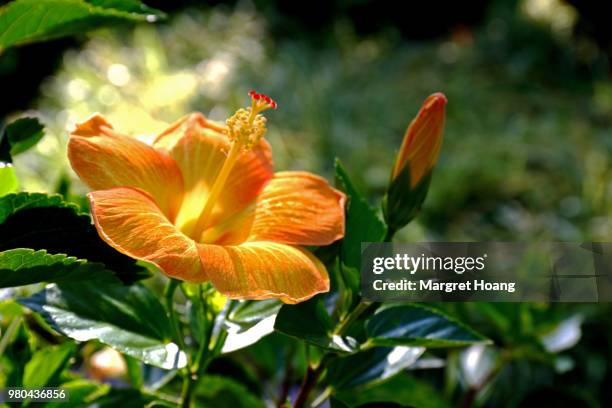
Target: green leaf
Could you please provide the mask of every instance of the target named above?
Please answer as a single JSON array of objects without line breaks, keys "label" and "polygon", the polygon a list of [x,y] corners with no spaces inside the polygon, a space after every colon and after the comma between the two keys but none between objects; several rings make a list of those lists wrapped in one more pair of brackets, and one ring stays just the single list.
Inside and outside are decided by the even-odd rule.
[{"label": "green leaf", "polygon": [[122,11],[136,13],[141,14],[153,15],[163,19],[165,15],[162,11],[149,7],[137,0],[87,0],[87,2],[95,6],[99,6],[105,8],[110,8]]},{"label": "green leaf", "polygon": [[408,347],[401,346],[392,348],[376,348],[368,350],[347,357],[335,359],[329,366],[326,379],[328,383],[338,390],[343,389],[348,389],[367,384],[379,382],[388,379],[414,364],[418,360],[425,350],[423,347]]},{"label": "green leaf", "polygon": [[75,205],[63,201],[61,196],[36,193],[18,193],[0,197],[0,251],[4,251],[17,248],[30,248],[36,250],[44,250],[52,254],[64,254],[68,256],[104,264],[108,270],[112,270],[124,282],[129,283],[150,276],[149,272],[134,260],[118,252],[104,242],[92,224],[89,215],[79,214],[79,209]]},{"label": "green leaf", "polygon": [[0,288],[19,286],[42,282],[57,282],[96,281],[117,281],[113,273],[105,269],[104,265],[100,263],[92,263],[62,254],[52,255],[43,250],[36,251],[31,249],[14,249],[0,252]]},{"label": "green leaf", "polygon": [[386,227],[375,210],[371,207],[363,196],[357,191],[339,160],[336,160],[335,164],[336,178],[336,186],[341,190],[347,194],[348,200],[346,215],[346,224],[345,237],[342,243],[342,261],[346,266],[360,270],[361,250],[361,242],[379,242],[383,240],[386,232]]},{"label": "green leaf", "polygon": [[261,399],[252,394],[249,389],[242,384],[228,377],[212,375],[207,375],[201,381],[196,392],[197,406],[210,407],[256,408],[263,408],[266,406]]},{"label": "green leaf", "polygon": [[10,216],[27,209],[52,207],[63,208],[68,208],[78,213],[79,209],[74,204],[63,201],[62,197],[58,195],[48,195],[40,193],[19,193],[5,196],[0,198],[0,224],[3,224]]},{"label": "green leaf", "polygon": [[384,402],[400,404],[403,406],[412,406],[422,408],[450,408],[450,406],[441,396],[441,392],[430,385],[430,384],[419,380],[409,375],[398,375],[389,380],[360,389],[358,393],[352,390],[336,393],[335,397],[343,402],[348,406],[355,407],[365,404],[372,404]]},{"label": "green leaf", "polygon": [[286,335],[325,349],[340,352],[354,352],[357,346],[356,341],[349,337],[333,336],[333,323],[322,297],[318,296],[307,301],[294,305],[283,305],[276,318],[274,329],[279,332]]},{"label": "green leaf", "polygon": [[246,301],[242,302],[229,313],[225,321],[226,329],[228,334],[223,347],[222,352],[226,353],[234,351],[250,346],[274,331],[274,323],[282,304],[279,300],[272,300],[252,301]]},{"label": "green leaf", "polygon": [[[2,366],[2,372],[5,376],[4,387],[23,387],[23,374],[26,364],[32,358],[32,352],[25,323],[21,322],[21,318],[13,315],[9,320],[9,325],[0,337],[0,343],[10,342],[3,350],[0,350],[0,366]],[[8,317],[4,310],[0,310],[0,314],[5,319]],[[14,305],[21,308],[18,304],[11,302]]]},{"label": "green leaf", "polygon": [[92,282],[90,283],[66,283],[49,285],[42,291],[26,299],[20,299],[20,303],[43,316],[52,327],[61,333],[78,341],[86,341],[96,339],[128,355],[141,360],[148,364],[167,369],[184,367],[186,360],[185,356],[174,343],[168,341],[172,336],[171,325],[164,308],[157,296],[144,286],[137,284],[129,286],[114,284]]},{"label": "green leaf", "polygon": [[0,196],[1,196],[18,191],[19,185],[18,180],[13,167],[9,164],[0,162]]},{"label": "green leaf", "polygon": [[368,336],[368,344],[376,346],[420,346],[432,348],[437,347],[453,347],[488,342],[488,339],[477,333],[463,324],[435,309],[411,303],[396,303],[383,306],[376,311],[366,322],[366,332]]},{"label": "green leaf", "polygon": [[30,388],[39,388],[47,386],[56,386],[60,374],[66,367],[75,350],[75,345],[71,342],[67,342],[58,346],[52,346],[43,348],[35,352],[30,360],[25,367],[23,381],[23,387]]},{"label": "green leaf", "polygon": [[336,186],[347,195],[347,201],[345,227],[345,235],[341,243],[339,276],[341,277],[344,288],[342,292],[343,300],[343,309],[348,309],[356,303],[360,289],[361,249],[362,242],[379,242],[383,240],[386,234],[386,227],[376,212],[367,201],[357,190],[351,181],[346,171],[338,159],[335,163],[336,181]]},{"label": "green leaf", "polygon": [[17,120],[9,124],[0,134],[0,162],[11,163],[12,157],[27,150],[32,147],[40,141],[44,135],[44,127],[36,118],[26,117]]},{"label": "green leaf", "polygon": [[152,13],[152,8],[136,8],[137,2],[133,1],[96,1],[88,2],[80,0],[16,0],[0,8],[0,49],[12,46],[47,40],[63,36],[76,34],[105,25],[127,22],[154,21],[164,14],[160,12]]}]

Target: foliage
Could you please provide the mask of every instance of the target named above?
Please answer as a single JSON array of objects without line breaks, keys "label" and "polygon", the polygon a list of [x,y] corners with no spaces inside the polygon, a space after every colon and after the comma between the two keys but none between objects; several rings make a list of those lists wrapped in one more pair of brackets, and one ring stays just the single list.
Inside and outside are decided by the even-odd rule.
[{"label": "foliage", "polygon": [[22,118],[9,124],[0,134],[0,161],[7,163],[11,163],[14,155],[24,152],[39,142],[44,135],[43,130],[43,126],[36,118]]},{"label": "foliage", "polygon": [[113,1],[101,0],[88,1],[80,0],[14,0],[0,9],[0,50],[15,45],[21,45],[68,35],[77,34],[84,30],[107,24],[117,23],[123,21],[154,21],[161,15],[154,10],[143,6],[140,2],[133,0],[117,0]]}]

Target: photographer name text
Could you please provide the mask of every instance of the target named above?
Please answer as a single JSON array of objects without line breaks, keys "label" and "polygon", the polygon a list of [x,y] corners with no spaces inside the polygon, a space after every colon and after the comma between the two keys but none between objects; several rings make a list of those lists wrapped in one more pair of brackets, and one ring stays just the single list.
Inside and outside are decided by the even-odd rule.
[{"label": "photographer name text", "polygon": [[[460,276],[466,272],[477,273],[484,270],[486,266],[487,253],[477,257],[454,257],[424,256],[413,256],[406,254],[397,254],[392,257],[377,257],[372,260],[372,274],[380,275],[390,271],[401,271],[411,275],[424,271],[441,273],[450,272]],[[375,279],[372,283],[372,288],[376,291],[417,291],[421,292],[426,291],[444,292],[448,293],[457,292],[468,292],[477,291],[514,293],[516,289],[516,282],[493,282],[482,279],[463,280],[459,282],[451,281],[445,282],[434,278],[414,280],[403,278],[398,280],[384,279]]]}]

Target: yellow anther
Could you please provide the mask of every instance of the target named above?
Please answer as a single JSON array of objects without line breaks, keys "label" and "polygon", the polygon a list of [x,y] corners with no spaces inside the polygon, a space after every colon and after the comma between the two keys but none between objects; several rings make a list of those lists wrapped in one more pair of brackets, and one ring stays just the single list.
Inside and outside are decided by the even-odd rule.
[{"label": "yellow anther", "polygon": [[235,114],[226,121],[228,129],[228,136],[233,143],[239,143],[244,150],[249,150],[255,146],[266,133],[266,118],[261,115],[256,113],[254,114],[253,108],[244,108],[238,110]]}]

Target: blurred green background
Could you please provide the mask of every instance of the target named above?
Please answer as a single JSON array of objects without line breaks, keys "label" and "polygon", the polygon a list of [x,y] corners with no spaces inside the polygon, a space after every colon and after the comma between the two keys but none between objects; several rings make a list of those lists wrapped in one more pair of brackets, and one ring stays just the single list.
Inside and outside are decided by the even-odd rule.
[{"label": "blurred green background", "polygon": [[[0,58],[1,89],[10,89],[12,97],[0,100],[0,113],[17,116],[26,111],[38,115],[47,126],[47,136],[31,151],[15,158],[15,165],[23,190],[60,192],[77,201],[86,190],[68,166],[65,151],[68,129],[94,112],[102,112],[118,130],[148,140],[186,112],[199,111],[219,122],[247,103],[246,93],[253,88],[278,100],[279,109],[269,114],[269,136],[277,169],[305,169],[331,178],[334,157],[340,157],[363,192],[376,204],[383,194],[394,158],[407,126],[428,94],[442,90],[449,99],[444,145],[424,209],[416,221],[398,234],[398,241],[448,240],[549,241],[612,241],[612,35],[603,2],[547,0],[482,0],[452,4],[437,1],[399,6],[399,2],[354,0],[292,2],[272,1],[159,1],[144,2],[169,13],[169,19],[154,25],[129,26],[7,51]],[[472,350],[480,368],[489,353],[523,352],[501,376],[494,391],[488,391],[492,407],[514,398],[524,406],[598,406],[611,399],[612,319],[609,305],[464,305],[444,305],[501,345],[496,350]],[[572,349],[570,353],[552,361],[538,361],[539,350],[524,346],[530,339],[554,328],[565,342],[558,350]],[[265,375],[278,375],[271,351],[282,341],[274,334],[247,352],[247,361],[261,352]],[[416,376],[440,390],[454,374],[465,387],[476,373],[430,370]],[[451,354],[448,366],[470,367],[458,362],[470,354]],[[445,395],[454,395],[455,389],[443,389]]]}]

